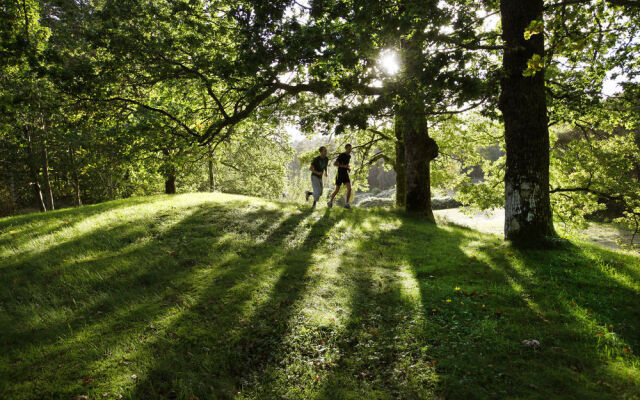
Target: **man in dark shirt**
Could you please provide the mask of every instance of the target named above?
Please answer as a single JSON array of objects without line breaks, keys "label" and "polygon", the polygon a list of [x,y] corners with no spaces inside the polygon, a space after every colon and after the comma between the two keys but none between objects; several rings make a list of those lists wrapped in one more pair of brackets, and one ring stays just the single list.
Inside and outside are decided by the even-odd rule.
[{"label": "man in dark shirt", "polygon": [[323,185],[322,178],[323,172],[326,177],[327,175],[327,167],[328,165],[327,150],[325,146],[320,146],[319,151],[320,155],[314,158],[310,165],[311,175],[311,180],[313,192],[307,191],[306,194],[306,201],[313,194],[314,201],[312,207],[315,207],[317,202],[321,196],[323,191]]},{"label": "man in dark shirt", "polygon": [[331,199],[328,204],[328,207],[332,207],[334,198],[340,190],[342,183],[347,187],[346,203],[345,208],[351,209],[349,202],[351,194],[351,184],[349,174],[350,168],[349,166],[351,155],[350,155],[352,148],[351,144],[345,144],[345,152],[341,153],[333,164],[338,167],[338,171],[336,177],[336,188],[332,194]]}]

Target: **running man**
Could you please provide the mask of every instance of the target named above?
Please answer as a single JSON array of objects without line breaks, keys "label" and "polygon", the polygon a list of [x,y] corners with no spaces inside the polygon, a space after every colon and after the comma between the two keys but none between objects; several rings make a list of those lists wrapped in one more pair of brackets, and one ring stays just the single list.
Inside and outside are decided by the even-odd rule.
[{"label": "running man", "polygon": [[305,198],[308,202],[309,196],[313,195],[314,200],[312,207],[315,207],[317,202],[322,195],[323,189],[322,175],[327,176],[327,167],[328,165],[327,150],[325,146],[321,146],[319,149],[320,156],[315,157],[312,161],[310,165],[311,175],[311,180],[312,188],[313,192],[307,191],[305,194]]},{"label": "running man", "polygon": [[350,168],[349,166],[351,155],[350,155],[352,148],[351,144],[345,144],[345,151],[339,155],[333,165],[338,167],[338,171],[336,177],[336,188],[332,194],[331,199],[328,204],[328,207],[332,207],[334,198],[340,190],[342,184],[346,184],[345,185],[347,189],[346,202],[345,208],[350,209],[351,207],[349,203],[350,198],[351,194],[351,184],[349,174]]}]

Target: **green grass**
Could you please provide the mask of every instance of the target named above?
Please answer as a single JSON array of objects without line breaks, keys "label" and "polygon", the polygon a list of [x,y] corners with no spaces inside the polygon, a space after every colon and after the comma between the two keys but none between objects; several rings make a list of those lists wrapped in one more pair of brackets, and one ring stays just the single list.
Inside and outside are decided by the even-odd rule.
[{"label": "green grass", "polygon": [[[551,251],[519,251],[506,246],[499,238],[453,225],[434,226],[395,212],[377,210],[309,209],[302,206],[220,194],[193,194],[130,199],[79,208],[0,219],[0,399],[80,398],[140,398],[337,399],[503,398],[640,399],[640,257],[575,242]],[[540,340],[539,350],[523,346],[523,339]]]}]

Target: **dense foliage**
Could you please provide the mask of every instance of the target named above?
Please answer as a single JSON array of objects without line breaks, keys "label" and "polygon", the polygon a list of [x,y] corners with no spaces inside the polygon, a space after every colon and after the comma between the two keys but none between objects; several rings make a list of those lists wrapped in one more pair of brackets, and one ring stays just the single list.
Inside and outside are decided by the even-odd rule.
[{"label": "dense foliage", "polygon": [[[279,198],[298,199],[305,184],[306,166],[314,150],[295,156],[284,125],[294,124],[307,134],[326,134],[333,158],[346,141],[355,144],[354,184],[366,191],[369,167],[382,163],[397,172],[398,205],[430,212],[429,186],[452,188],[463,203],[482,209],[504,206],[505,126],[497,105],[505,72],[499,61],[505,54],[504,18],[510,17],[498,2],[358,0],[296,2],[292,1],[141,0],[33,1],[12,2],[0,8],[0,212],[5,214],[28,208],[46,209],[164,191],[217,190]],[[522,34],[526,43],[544,37],[544,51],[528,59],[523,77],[544,77],[551,134],[549,190],[555,218],[567,227],[582,225],[586,215],[604,215],[638,229],[638,67],[640,11],[632,1],[585,1],[545,2],[541,17],[530,22]],[[603,94],[603,87],[614,79],[623,89],[613,96]],[[397,59],[397,71],[390,71],[380,62],[385,56]]]}]

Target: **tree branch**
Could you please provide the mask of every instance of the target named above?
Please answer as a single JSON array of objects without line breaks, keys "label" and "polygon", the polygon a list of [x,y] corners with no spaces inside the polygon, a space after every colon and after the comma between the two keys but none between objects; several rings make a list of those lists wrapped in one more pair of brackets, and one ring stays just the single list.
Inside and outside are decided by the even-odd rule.
[{"label": "tree branch", "polygon": [[[106,99],[104,101],[120,101],[128,103],[137,105],[148,110],[156,112],[161,114],[167,117],[176,123],[188,133],[195,138],[199,138],[200,136],[179,119],[170,113],[165,110],[148,105],[141,102],[133,99],[129,99],[117,96]],[[175,133],[175,134],[179,136],[184,137],[186,136]]]},{"label": "tree branch", "polygon": [[452,111],[436,111],[428,113],[431,115],[438,115],[457,114],[462,113],[473,109],[478,107],[484,103],[485,99],[483,99],[476,103],[475,103],[468,107],[460,110]]},{"label": "tree branch", "polygon": [[234,112],[234,114],[228,118],[216,122],[210,125],[201,137],[201,144],[206,145],[211,143],[212,139],[220,133],[220,131],[226,127],[233,126],[249,116],[259,105],[276,91],[277,87],[275,85],[268,88],[263,92],[259,94],[251,101],[247,105],[244,109],[238,112]]},{"label": "tree branch", "polygon": [[[553,3],[545,6],[544,9],[546,11],[551,8],[562,7],[570,5],[576,5],[580,4],[591,3],[593,0],[567,0],[557,3]],[[640,2],[636,0],[605,0],[606,2],[616,6],[620,6],[630,8],[640,8]]]},{"label": "tree branch", "polygon": [[174,65],[178,66],[184,70],[194,75],[202,80],[205,85],[208,95],[213,99],[216,104],[222,115],[225,119],[229,117],[224,107],[219,99],[213,91],[211,83],[206,76],[196,69],[190,68],[183,64],[177,61],[169,59],[161,55],[160,57],[167,62]]},{"label": "tree branch", "polygon": [[380,136],[385,139],[390,140],[396,140],[384,134],[380,131],[373,128],[366,128],[370,131]]},{"label": "tree branch", "polygon": [[613,196],[607,193],[602,192],[594,190],[588,187],[579,187],[575,188],[558,188],[552,189],[548,192],[550,193],[577,192],[581,192],[594,194],[599,196],[613,200],[617,200],[623,198],[620,196]]}]

